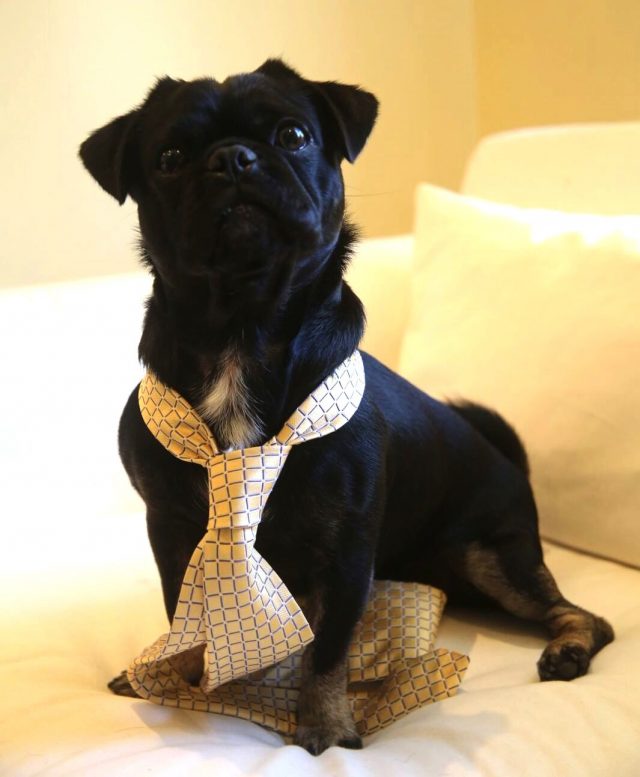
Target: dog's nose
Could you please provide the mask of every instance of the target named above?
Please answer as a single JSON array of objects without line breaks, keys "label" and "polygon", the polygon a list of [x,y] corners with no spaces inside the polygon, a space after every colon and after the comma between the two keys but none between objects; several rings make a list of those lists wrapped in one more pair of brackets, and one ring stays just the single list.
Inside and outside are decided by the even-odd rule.
[{"label": "dog's nose", "polygon": [[207,170],[212,173],[224,176],[232,180],[239,174],[245,171],[255,165],[258,158],[255,152],[243,145],[239,144],[234,144],[218,148],[212,153],[207,162]]}]

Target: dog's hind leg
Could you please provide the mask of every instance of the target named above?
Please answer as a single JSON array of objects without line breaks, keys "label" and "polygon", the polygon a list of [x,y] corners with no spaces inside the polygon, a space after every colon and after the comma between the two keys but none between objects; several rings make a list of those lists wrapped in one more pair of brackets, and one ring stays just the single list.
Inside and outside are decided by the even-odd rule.
[{"label": "dog's hind leg", "polygon": [[500,604],[507,611],[519,617],[545,624],[552,638],[538,661],[538,672],[541,680],[570,680],[586,673],[592,657],[614,638],[613,629],[607,621],[573,604],[563,597],[553,577],[544,563],[539,541],[529,533],[522,533],[490,543],[474,542],[465,549],[457,571],[481,593]]}]

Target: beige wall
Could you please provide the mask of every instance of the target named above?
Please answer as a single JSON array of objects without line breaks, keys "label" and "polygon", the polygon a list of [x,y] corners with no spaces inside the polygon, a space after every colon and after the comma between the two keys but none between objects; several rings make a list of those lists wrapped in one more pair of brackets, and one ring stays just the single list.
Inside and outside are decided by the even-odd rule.
[{"label": "beige wall", "polygon": [[3,117],[0,127],[0,231],[0,284],[4,285],[108,273],[135,268],[134,233],[135,212],[130,201],[121,209],[84,173],[76,158],[77,146],[89,131],[139,102],[155,76],[166,74],[186,78],[209,74],[219,77],[258,66],[267,56],[282,55],[309,77],[360,83],[380,96],[383,111],[371,142],[354,168],[345,171],[351,211],[369,236],[410,230],[415,183],[426,178],[454,187],[474,137],[474,97],[472,0],[302,0],[123,0],[5,0],[0,3],[0,95]]},{"label": "beige wall", "polygon": [[184,79],[205,74],[220,76],[253,68],[270,55],[282,55],[309,77],[360,83],[377,94],[382,104],[378,126],[358,163],[345,171],[350,210],[368,236],[405,232],[411,229],[414,185],[423,179],[456,189],[465,160],[479,136],[513,127],[565,122],[640,119],[640,0],[302,0],[69,0],[0,0],[0,171],[0,286],[116,272],[135,268],[135,211],[130,201],[121,209],[92,182],[76,159],[77,146],[89,130],[138,103],[155,76],[167,73]]},{"label": "beige wall", "polygon": [[516,127],[583,121],[615,121],[640,118],[640,0],[475,0],[477,83],[477,124],[479,136]]}]

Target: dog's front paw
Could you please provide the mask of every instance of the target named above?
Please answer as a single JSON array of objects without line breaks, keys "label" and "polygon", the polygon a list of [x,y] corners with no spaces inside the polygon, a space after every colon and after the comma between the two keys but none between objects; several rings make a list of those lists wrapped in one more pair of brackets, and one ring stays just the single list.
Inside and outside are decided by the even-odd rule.
[{"label": "dog's front paw", "polygon": [[343,729],[332,726],[311,726],[299,725],[296,731],[295,738],[295,743],[303,747],[313,755],[318,755],[331,746],[337,746],[352,749],[362,749],[362,741],[359,735],[353,729]]},{"label": "dog's front paw", "polygon": [[115,695],[126,696],[135,698],[139,698],[138,694],[135,692],[128,679],[126,670],[122,672],[108,683],[108,687]]}]

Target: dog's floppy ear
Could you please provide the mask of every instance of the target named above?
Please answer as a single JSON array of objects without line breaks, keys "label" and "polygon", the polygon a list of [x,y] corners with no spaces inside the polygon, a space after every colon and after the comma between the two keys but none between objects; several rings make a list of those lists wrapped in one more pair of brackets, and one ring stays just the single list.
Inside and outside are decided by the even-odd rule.
[{"label": "dog's floppy ear", "polygon": [[342,155],[352,164],[362,150],[374,126],[378,112],[378,100],[374,95],[356,86],[331,81],[327,82],[313,82],[315,89],[321,96],[335,122],[341,140]]},{"label": "dog's floppy ear", "polygon": [[343,157],[353,163],[362,150],[375,123],[378,111],[378,101],[374,95],[356,86],[331,81],[327,82],[308,81],[300,76],[295,70],[279,59],[268,59],[257,71],[274,78],[302,80],[311,87],[315,94],[319,96],[335,127],[336,138]]},{"label": "dog's floppy ear", "polygon": [[136,110],[115,119],[108,124],[92,133],[80,146],[79,155],[86,168],[103,189],[123,204],[131,189],[133,174],[133,166],[131,149],[133,132],[138,115]]}]

